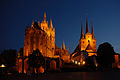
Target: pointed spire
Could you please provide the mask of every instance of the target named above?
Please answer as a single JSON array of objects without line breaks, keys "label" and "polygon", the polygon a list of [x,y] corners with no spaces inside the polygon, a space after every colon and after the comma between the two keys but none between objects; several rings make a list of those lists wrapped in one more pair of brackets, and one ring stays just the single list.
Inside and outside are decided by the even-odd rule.
[{"label": "pointed spire", "polygon": [[86,33],[89,33],[88,22],[88,18],[86,16]]},{"label": "pointed spire", "polygon": [[34,26],[34,20],[33,18],[31,27],[33,28]]},{"label": "pointed spire", "polygon": [[40,21],[38,19],[38,25],[40,28]]},{"label": "pointed spire", "polygon": [[62,46],[61,44],[61,48],[62,50]]},{"label": "pointed spire", "polygon": [[52,19],[50,19],[50,28],[52,29],[53,28]]},{"label": "pointed spire", "polygon": [[95,36],[94,35],[93,24],[91,24],[92,28],[92,37],[94,40]]},{"label": "pointed spire", "polygon": [[46,12],[44,12],[44,22],[46,22]]},{"label": "pointed spire", "polygon": [[64,41],[63,42],[63,49],[66,50],[66,49]]},{"label": "pointed spire", "polygon": [[67,50],[69,51],[69,46]]},{"label": "pointed spire", "polygon": [[82,18],[81,21],[81,38],[84,38],[83,27]]}]

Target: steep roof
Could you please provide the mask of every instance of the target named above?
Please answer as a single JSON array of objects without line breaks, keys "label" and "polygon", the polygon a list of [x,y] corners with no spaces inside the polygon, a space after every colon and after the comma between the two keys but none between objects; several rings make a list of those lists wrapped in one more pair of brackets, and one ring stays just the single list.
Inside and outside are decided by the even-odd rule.
[{"label": "steep roof", "polygon": [[74,53],[79,51],[79,43],[77,46],[71,55],[75,54]]},{"label": "steep roof", "polygon": [[90,45],[89,43],[86,49],[87,50],[93,50],[91,46]]}]

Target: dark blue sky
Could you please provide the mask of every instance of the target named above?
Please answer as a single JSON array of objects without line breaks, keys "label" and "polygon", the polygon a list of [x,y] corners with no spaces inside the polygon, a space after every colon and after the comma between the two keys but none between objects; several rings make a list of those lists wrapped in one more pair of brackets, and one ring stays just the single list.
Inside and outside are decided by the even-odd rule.
[{"label": "dark blue sky", "polygon": [[45,11],[47,15],[47,19],[49,22],[51,17],[52,18],[54,27],[55,27],[56,31],[56,45],[60,47],[62,45],[63,39],[67,47],[69,47],[71,53],[75,49],[79,42],[80,37],[81,21],[81,17],[82,17],[84,28],[83,28],[85,33],[85,22],[86,16],[88,16],[89,24],[89,28],[91,32],[91,28],[90,23],[92,22],[94,26],[95,38],[96,36],[97,42],[97,48],[98,46],[98,45],[104,42],[108,42],[111,43],[115,50],[115,51],[120,53],[120,49],[119,51],[120,45],[120,35],[119,37],[120,31],[120,1],[118,0],[0,0],[0,37],[1,35],[0,42],[0,50],[7,49],[18,49],[24,46],[24,36],[25,26],[26,24],[30,24],[31,26],[32,20],[33,18],[40,21],[43,19],[43,15]]}]

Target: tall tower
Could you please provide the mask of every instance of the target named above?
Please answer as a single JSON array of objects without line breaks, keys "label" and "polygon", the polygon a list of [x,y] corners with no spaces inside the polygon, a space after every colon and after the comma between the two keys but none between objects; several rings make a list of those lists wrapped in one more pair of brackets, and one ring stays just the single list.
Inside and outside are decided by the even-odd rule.
[{"label": "tall tower", "polygon": [[41,29],[45,31],[47,31],[48,27],[48,21],[46,21],[46,12],[44,12],[44,18],[42,22],[41,23]]},{"label": "tall tower", "polygon": [[97,55],[96,52],[96,40],[94,34],[93,28],[93,24],[90,26],[92,26],[92,30],[91,33],[89,32],[88,19],[87,17],[86,20],[86,32],[84,37],[83,30],[83,26],[81,22],[81,37],[79,41],[79,47],[80,51],[84,51],[83,50],[88,52],[89,56],[96,55]]},{"label": "tall tower", "polygon": [[50,20],[50,24],[48,27],[48,21],[46,21],[46,13],[44,13],[44,17],[42,22],[40,24],[40,21],[36,22],[35,23],[33,19],[32,22],[32,23],[31,27],[29,27],[25,29],[24,42],[24,56],[29,56],[33,51],[34,50],[39,49],[39,50],[42,54],[43,56],[52,57],[54,56],[55,50],[55,28],[53,28],[52,19]]}]

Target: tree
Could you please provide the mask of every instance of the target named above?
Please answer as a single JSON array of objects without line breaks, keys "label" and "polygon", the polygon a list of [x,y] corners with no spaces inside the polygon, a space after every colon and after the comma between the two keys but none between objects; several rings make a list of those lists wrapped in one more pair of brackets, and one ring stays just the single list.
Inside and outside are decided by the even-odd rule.
[{"label": "tree", "polygon": [[31,54],[30,55],[28,58],[28,63],[30,68],[31,66],[33,69],[33,73],[35,73],[35,70],[34,70],[36,67],[38,73],[38,69],[39,67],[44,65],[44,61],[45,61],[43,56],[41,52],[40,53],[39,49],[37,49],[32,51],[34,52]]},{"label": "tree", "polygon": [[114,55],[115,53],[113,48],[112,45],[107,42],[104,43],[99,45],[97,52],[97,60],[100,66],[104,68],[111,67],[112,69],[112,64],[114,61]]}]

